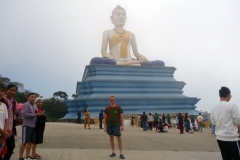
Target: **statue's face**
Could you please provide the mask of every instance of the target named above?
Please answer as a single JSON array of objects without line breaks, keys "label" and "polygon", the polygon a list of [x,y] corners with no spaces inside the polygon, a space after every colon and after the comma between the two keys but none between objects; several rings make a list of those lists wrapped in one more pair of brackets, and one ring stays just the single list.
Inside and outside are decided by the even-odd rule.
[{"label": "statue's face", "polygon": [[126,15],[126,11],[122,9],[115,9],[112,16],[111,17],[112,22],[114,25],[123,26],[124,26],[127,18]]}]

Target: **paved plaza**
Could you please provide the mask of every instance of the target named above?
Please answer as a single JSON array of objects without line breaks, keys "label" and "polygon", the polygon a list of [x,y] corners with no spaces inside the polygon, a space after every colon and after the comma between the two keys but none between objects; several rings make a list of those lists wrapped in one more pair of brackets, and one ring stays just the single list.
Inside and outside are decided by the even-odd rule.
[{"label": "paved plaza", "polygon": [[[169,130],[169,133],[158,133],[154,131],[149,131],[143,132],[141,128],[135,128],[128,125],[122,133],[123,147],[123,153],[126,159],[137,160],[144,160],[148,159],[161,160],[172,160],[176,159],[181,160],[221,160],[221,155],[216,140],[210,129],[204,129],[203,132],[194,132],[194,134],[185,133],[184,135],[179,134],[179,130],[173,128]],[[120,159],[117,145],[117,141],[115,141],[116,151],[117,156],[113,158],[109,157],[111,152],[108,135],[102,130],[98,129],[98,126],[91,125],[91,130],[84,129],[83,124],[79,124],[63,122],[64,123],[47,123],[44,138],[44,143],[38,146],[37,153],[41,155],[43,160],[109,160]],[[18,133],[15,150],[11,160],[18,160],[19,146],[20,146],[22,133],[21,126],[17,126]]]}]

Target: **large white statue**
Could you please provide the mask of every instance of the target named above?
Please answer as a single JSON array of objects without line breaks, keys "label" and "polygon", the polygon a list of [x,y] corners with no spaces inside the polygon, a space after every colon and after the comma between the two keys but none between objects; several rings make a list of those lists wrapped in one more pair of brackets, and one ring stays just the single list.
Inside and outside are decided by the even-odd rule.
[{"label": "large white statue", "polygon": [[[155,61],[151,61],[149,62],[147,58],[139,53],[138,50],[135,35],[129,31],[125,30],[124,27],[127,18],[125,9],[120,6],[118,6],[112,11],[111,20],[114,25],[114,29],[108,30],[103,32],[102,46],[101,51],[103,58],[96,57],[91,60],[90,64],[106,64],[125,65],[129,65],[142,66],[140,65],[149,66],[164,66],[164,62],[159,60]],[[132,45],[132,47],[133,53],[136,58],[136,59],[131,58],[130,49]],[[107,52],[107,48],[109,44],[109,53]]]}]

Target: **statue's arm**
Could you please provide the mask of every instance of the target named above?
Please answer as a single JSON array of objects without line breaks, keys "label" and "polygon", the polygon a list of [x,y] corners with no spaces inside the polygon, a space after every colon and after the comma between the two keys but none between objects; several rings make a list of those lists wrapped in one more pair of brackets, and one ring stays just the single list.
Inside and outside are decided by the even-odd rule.
[{"label": "statue's arm", "polygon": [[135,36],[132,32],[131,34],[131,44],[133,52],[133,53],[138,60],[142,60],[147,61],[149,60],[138,52],[137,44]]},{"label": "statue's arm", "polygon": [[102,57],[110,59],[113,59],[113,57],[107,53],[108,39],[108,31],[104,31],[106,32],[103,32],[102,44],[101,51]]}]

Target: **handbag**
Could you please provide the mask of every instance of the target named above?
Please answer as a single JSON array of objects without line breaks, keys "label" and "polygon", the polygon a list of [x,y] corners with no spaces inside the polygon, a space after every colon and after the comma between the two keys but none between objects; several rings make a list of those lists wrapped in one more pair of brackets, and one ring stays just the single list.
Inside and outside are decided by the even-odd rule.
[{"label": "handbag", "polygon": [[3,147],[0,153],[0,156],[2,156],[6,154],[7,153],[7,149],[6,140],[3,145]]}]

